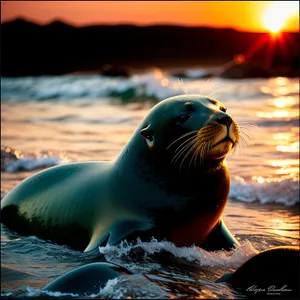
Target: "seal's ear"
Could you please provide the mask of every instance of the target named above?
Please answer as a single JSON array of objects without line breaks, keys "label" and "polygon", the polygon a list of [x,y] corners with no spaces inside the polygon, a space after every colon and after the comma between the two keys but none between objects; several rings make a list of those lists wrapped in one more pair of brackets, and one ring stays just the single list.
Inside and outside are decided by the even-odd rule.
[{"label": "seal's ear", "polygon": [[142,129],[140,132],[141,134],[145,139],[150,149],[153,147],[154,143],[154,133],[152,129],[151,130],[151,125],[146,126],[148,127]]}]

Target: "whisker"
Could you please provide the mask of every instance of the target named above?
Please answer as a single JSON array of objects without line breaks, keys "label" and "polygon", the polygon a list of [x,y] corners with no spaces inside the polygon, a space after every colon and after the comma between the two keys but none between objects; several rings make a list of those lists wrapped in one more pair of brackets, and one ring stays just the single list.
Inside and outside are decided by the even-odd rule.
[{"label": "whisker", "polygon": [[247,139],[242,135],[240,135],[240,141],[242,145],[247,145]]},{"label": "whisker", "polygon": [[196,142],[189,150],[186,154],[181,162],[179,169],[179,171],[180,171],[183,164],[185,160],[188,156],[194,149],[196,145]]},{"label": "whisker", "polygon": [[252,127],[258,128],[260,127],[256,124],[252,122],[242,122],[244,121],[240,122],[239,123],[240,127],[242,125],[244,125]]},{"label": "whisker", "polygon": [[190,131],[190,132],[184,134],[171,143],[166,149],[168,150],[172,145],[181,139],[185,137],[194,133],[196,133],[199,131],[195,130],[194,131]]},{"label": "whisker", "polygon": [[202,165],[204,161],[203,157],[204,159],[205,147],[203,146],[198,150],[200,150],[199,153],[199,164]]},{"label": "whisker", "polygon": [[196,160],[198,152],[199,146],[200,145],[197,145],[199,143],[196,143],[196,145],[195,149],[189,163],[189,169],[191,166],[191,164],[194,158],[194,167],[196,167]]},{"label": "whisker", "polygon": [[192,139],[196,137],[195,136],[191,136],[193,137],[190,137],[186,140],[183,142],[176,148],[175,153],[178,152],[181,147],[182,147],[188,142]]},{"label": "whisker", "polygon": [[252,131],[253,129],[257,129],[260,127],[254,127],[253,125],[253,127],[241,125],[239,127],[245,130]]},{"label": "whisker", "polygon": [[180,83],[181,83],[182,89],[185,95],[190,99],[191,99],[187,89],[182,79],[183,78],[177,78]]},{"label": "whisker", "polygon": [[252,139],[252,136],[247,133],[243,131],[241,131],[240,136],[241,137],[246,141],[248,142],[249,140],[249,143]]},{"label": "whisker", "polygon": [[248,146],[248,142],[252,141],[253,133],[253,129],[256,130],[260,128],[256,125],[256,124],[248,122],[242,122],[239,127],[240,129],[240,138],[241,136],[246,143],[246,146]]},{"label": "whisker", "polygon": [[[195,139],[194,135],[193,137],[190,137],[187,141],[183,142],[180,146],[179,144],[179,147],[176,149],[174,159],[178,154],[179,156],[181,152],[184,151],[184,150],[187,146],[188,148],[191,143],[192,141],[193,143],[192,139]],[[180,151],[178,148],[181,147]]]},{"label": "whisker", "polygon": [[180,151],[176,153],[171,162],[172,164],[173,160],[175,160],[174,163],[175,165],[177,161],[182,154],[194,143],[194,140],[191,140],[190,142],[183,147]]},{"label": "whisker", "polygon": [[243,150],[247,148],[248,144],[246,139],[242,136],[240,136],[240,142],[238,146],[239,146],[240,154],[243,155]]},{"label": "whisker", "polygon": [[247,139],[250,140],[251,140],[251,136],[246,132],[242,131],[240,132],[240,136],[242,136]]},{"label": "whisker", "polygon": [[[241,138],[235,147],[232,154],[233,156],[236,152],[237,154],[238,155],[242,156],[242,147],[243,149],[242,145],[243,141]],[[237,152],[238,149],[238,154]]]},{"label": "whisker", "polygon": [[237,149],[239,145],[237,144],[233,149],[232,153],[230,154],[233,156],[234,156],[236,152],[236,148]]},{"label": "whisker", "polygon": [[209,97],[213,97],[213,95],[220,91],[220,89],[224,88],[225,85],[218,84],[214,86],[213,85],[212,89],[215,89],[211,91],[208,97],[211,98]]},{"label": "whisker", "polygon": [[203,161],[204,149],[205,146],[204,146],[202,142],[197,149],[197,151],[198,155],[195,158],[194,165],[196,168],[197,158],[199,158],[199,165],[201,165]]},{"label": "whisker", "polygon": [[240,131],[242,134],[242,132],[246,134],[249,134],[247,135],[251,137],[253,135],[253,131],[248,128],[246,128],[240,127]]},{"label": "whisker", "polygon": [[239,152],[238,155],[241,156],[243,155],[243,146],[242,148],[241,144],[239,144],[237,149],[238,149]]},{"label": "whisker", "polygon": [[183,150],[181,153],[176,159],[174,163],[175,166],[176,164],[179,160],[180,156],[181,158],[182,156],[183,155],[190,150],[193,146],[194,141],[192,141],[189,145],[188,144],[186,148],[185,146],[184,152]]},{"label": "whisker", "polygon": [[203,146],[200,150],[200,154],[199,152],[200,156],[200,165],[203,164],[204,164],[204,160],[205,154],[207,151],[207,145],[203,145]]}]

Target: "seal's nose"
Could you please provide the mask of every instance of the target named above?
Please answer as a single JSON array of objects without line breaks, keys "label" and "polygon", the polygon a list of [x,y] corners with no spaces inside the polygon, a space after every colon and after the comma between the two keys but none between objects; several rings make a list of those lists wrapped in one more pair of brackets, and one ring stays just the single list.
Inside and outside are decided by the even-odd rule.
[{"label": "seal's nose", "polygon": [[225,125],[228,127],[230,126],[232,122],[232,118],[229,116],[225,116],[221,117],[215,120],[219,123]]}]

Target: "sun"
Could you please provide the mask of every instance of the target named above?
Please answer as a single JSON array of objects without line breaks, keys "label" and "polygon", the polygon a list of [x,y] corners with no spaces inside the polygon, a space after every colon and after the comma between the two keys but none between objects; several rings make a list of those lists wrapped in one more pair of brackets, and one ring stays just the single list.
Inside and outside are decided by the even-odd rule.
[{"label": "sun", "polygon": [[274,1],[267,9],[264,14],[263,17],[263,23],[266,29],[267,29],[273,33],[278,33],[285,27],[287,20],[295,14],[299,13],[299,1]]}]

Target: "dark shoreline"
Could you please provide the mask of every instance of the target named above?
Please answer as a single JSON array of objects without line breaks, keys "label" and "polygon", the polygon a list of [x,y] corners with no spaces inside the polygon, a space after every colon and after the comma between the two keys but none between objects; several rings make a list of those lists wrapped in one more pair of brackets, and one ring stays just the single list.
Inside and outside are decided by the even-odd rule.
[{"label": "dark shoreline", "polygon": [[[198,66],[211,66],[222,65],[230,61],[238,54],[244,54],[260,40],[269,41],[270,35],[266,33],[259,33],[243,32],[227,28],[223,29],[202,27],[160,26],[104,25],[81,27],[74,27],[58,21],[42,26],[20,19],[1,24],[1,55],[2,61],[1,76],[17,77],[24,76],[59,75],[77,72],[102,72],[104,66],[108,64],[120,69],[142,69],[154,67],[165,69],[171,69],[194,68]],[[288,58],[283,56],[279,46],[274,48],[273,67],[285,67],[294,68],[294,59],[299,56],[299,33],[282,33],[282,38],[286,38],[286,42],[293,39],[294,47],[288,47]],[[261,47],[251,58],[251,62],[258,63],[265,59],[267,47]]]}]

